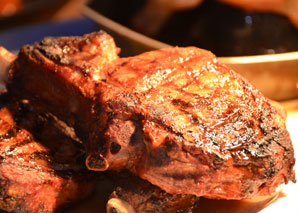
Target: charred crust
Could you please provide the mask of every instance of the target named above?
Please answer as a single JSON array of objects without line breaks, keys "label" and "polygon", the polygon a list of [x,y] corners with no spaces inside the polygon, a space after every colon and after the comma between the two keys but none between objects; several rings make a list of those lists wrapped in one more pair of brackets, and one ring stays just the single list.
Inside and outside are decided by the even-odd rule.
[{"label": "charred crust", "polygon": [[10,146],[9,151],[10,152],[11,152],[16,149],[16,148],[21,147],[33,141],[33,140],[32,136],[28,135],[27,138],[26,138],[22,141],[19,142],[14,145]]},{"label": "charred crust", "polygon": [[183,107],[181,108],[186,108],[193,107],[191,106],[193,105],[188,102],[186,102],[180,99],[173,99],[172,102],[173,105]]},{"label": "charred crust", "polygon": [[4,141],[9,139],[15,137],[16,133],[15,129],[14,128],[10,128],[5,134],[1,135],[0,136],[0,142],[4,142]]},{"label": "charred crust", "polygon": [[[203,67],[198,70],[196,77],[191,70],[195,63],[190,66],[186,63],[189,57],[187,52],[187,59],[176,49],[164,50],[163,56],[159,54],[142,62],[142,56],[131,62],[130,59],[121,64],[111,65],[108,75],[110,76],[106,83],[100,82],[104,86],[98,85],[95,93],[98,98],[90,99],[91,105],[102,106],[100,113],[95,112],[97,120],[93,120],[87,124],[96,125],[92,127],[92,133],[88,133],[88,126],[84,132],[92,135],[88,138],[94,139],[88,150],[93,152],[87,158],[87,166],[93,170],[105,170],[108,166],[105,161],[108,157],[107,151],[118,152],[118,148],[114,146],[113,142],[124,147],[123,141],[129,145],[134,145],[141,142],[147,146],[140,152],[131,155],[138,164],[142,164],[142,159],[146,159],[147,168],[151,166],[156,167],[167,168],[175,174],[168,174],[171,178],[164,178],[155,172],[155,183],[165,182],[174,177],[179,180],[191,177],[198,179],[201,174],[172,170],[172,167],[165,167],[172,162],[176,166],[171,151],[178,147],[178,154],[189,156],[185,161],[190,164],[206,167],[212,181],[212,172],[219,168],[217,174],[222,174],[226,171],[232,171],[234,167],[240,168],[243,173],[235,178],[235,182],[243,180],[241,176],[249,176],[252,171],[257,182],[264,176],[272,176],[280,168],[273,168],[266,173],[268,162],[280,163],[272,154],[281,151],[275,145],[283,146],[286,151],[291,149],[290,139],[285,139],[286,135],[281,131],[274,128],[275,119],[272,115],[275,111],[261,94],[248,83],[223,65],[218,64],[210,58],[199,52],[190,57],[191,61],[199,60]],[[173,89],[175,84],[175,70],[190,72],[189,76],[184,79],[188,84],[198,84],[208,90],[208,97],[202,98],[206,92],[194,94],[184,92],[184,88],[179,88],[175,91],[181,99],[177,98],[173,100],[169,97],[165,98],[165,104],[157,104],[153,98],[146,102],[140,102],[148,97],[139,95],[136,88],[124,87],[117,79],[117,72],[125,78],[125,72],[119,73],[127,67],[130,71],[143,72],[149,77],[155,74],[164,77],[162,72],[166,68],[171,70],[171,80],[165,79],[156,83],[157,87],[149,91],[154,94],[154,90],[159,91],[159,85]],[[30,63],[32,67],[42,70],[44,76],[50,72],[41,69],[52,69],[52,67],[45,67],[41,65],[47,58],[54,61],[55,71],[60,72],[59,64],[63,63],[67,65],[71,65],[71,57],[66,55],[79,50],[84,41],[73,37],[67,40],[57,40],[50,38],[45,40],[30,49],[36,53],[28,52],[22,54],[18,66]],[[131,120],[135,114],[142,114],[143,119],[136,119],[136,123],[140,125],[117,141],[112,133],[102,140],[106,133],[112,119],[118,116],[123,120]],[[172,143],[164,141],[154,144],[147,136],[144,143],[137,138],[142,136],[142,121],[156,122],[167,135],[172,134],[176,136]],[[187,129],[176,125],[175,116],[183,114],[185,120],[181,119],[182,125],[186,120],[187,124],[195,126],[199,130],[186,133]],[[199,75],[214,72],[219,84],[219,88],[216,81],[214,88],[204,87],[211,80],[207,74],[202,80]],[[285,153],[283,161],[289,162],[282,162],[284,167],[292,166],[294,160],[290,153]],[[236,84],[237,94],[229,90],[235,88],[220,82],[223,76],[231,85]],[[162,68],[160,73],[156,73],[156,66],[147,66],[149,62],[155,63]],[[206,119],[196,114],[194,108],[206,115]],[[177,57],[184,62],[172,63],[171,59]],[[92,42],[91,35],[83,38],[87,43]],[[136,73],[138,83],[142,81],[142,74]],[[44,100],[38,100],[44,103],[59,106],[60,103],[49,103]],[[146,63],[145,69],[141,71],[139,65]],[[208,119],[221,121],[213,125]],[[230,198],[237,195],[225,195],[221,198]],[[68,45],[72,45],[73,49],[62,49]],[[218,100],[218,110],[212,103]],[[62,77],[62,81],[72,80],[67,77]],[[82,117],[82,121],[87,121],[90,117]],[[24,82],[19,88],[25,87],[28,82]],[[75,72],[77,68],[70,67],[70,71]],[[177,108],[183,113],[175,114]],[[247,188],[247,193],[252,193],[251,188]],[[98,142],[103,148],[96,148]],[[111,115],[106,115],[111,111],[116,112]],[[85,67],[80,71],[86,74]],[[254,187],[255,183],[246,183]],[[25,78],[29,71],[23,73]],[[234,108],[240,109],[238,114]],[[98,137],[92,136],[100,132]],[[230,147],[224,145],[231,142]],[[222,178],[220,183],[227,181]],[[139,153],[143,154],[141,161]],[[41,63],[34,67],[34,63]],[[18,78],[22,80],[22,73]],[[157,148],[150,145],[156,144]],[[239,194],[239,199],[244,197]],[[206,61],[200,61],[206,57]],[[170,107],[164,106],[170,103]],[[89,89],[88,84],[85,89]],[[225,136],[221,141],[221,136]],[[19,66],[17,69],[22,70]]]},{"label": "charred crust", "polygon": [[47,161],[51,160],[49,158],[49,156],[48,154],[50,153],[43,151],[39,151],[41,152],[36,152],[32,153],[29,157],[31,159],[42,159]]}]

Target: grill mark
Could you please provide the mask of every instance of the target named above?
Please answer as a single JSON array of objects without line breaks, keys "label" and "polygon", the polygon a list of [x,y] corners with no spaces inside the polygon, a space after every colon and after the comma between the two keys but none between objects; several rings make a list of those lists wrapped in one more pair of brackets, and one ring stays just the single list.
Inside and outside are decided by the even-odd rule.
[{"label": "grill mark", "polygon": [[[216,140],[217,136],[213,134],[214,132],[213,130],[214,128],[219,126],[220,125],[211,126],[210,128],[205,125],[196,115],[192,113],[187,111],[186,108],[191,107],[191,104],[179,99],[174,99],[172,102],[173,105],[180,107],[179,110],[181,112],[185,115],[190,118],[191,123],[198,126],[203,130],[203,134],[205,135],[204,139],[211,139],[211,141],[214,145],[218,146],[218,143],[217,145]],[[228,121],[232,119],[236,116],[239,116],[239,110],[235,110],[237,111],[234,111],[226,117],[221,119],[222,122],[220,123],[221,127],[223,125]],[[239,136],[237,136],[234,132],[232,133],[238,140],[242,139],[244,141],[250,141],[251,139],[252,138],[246,139]],[[253,125],[250,123],[246,125],[249,126]],[[233,123],[234,122],[227,122],[229,123]],[[233,124],[233,128],[235,128],[234,126]],[[212,137],[209,136],[213,135],[212,136]],[[201,99],[204,100],[206,99]]]},{"label": "grill mark", "polygon": [[184,109],[181,109],[180,107],[179,111],[181,112],[189,118],[192,124],[196,125],[200,127],[206,132],[209,131],[209,128],[200,120],[198,116],[193,113],[189,112]]},{"label": "grill mark", "polygon": [[[190,122],[199,128],[203,131],[202,135],[203,135],[204,140],[210,141],[214,146],[219,146],[219,144],[217,142],[218,137],[215,131],[214,131],[205,125],[199,118],[199,117],[192,113],[180,108],[179,111],[181,112],[189,118]],[[189,134],[194,138],[194,142],[197,143],[198,141],[196,137],[191,133],[193,132],[188,132],[185,134]],[[182,134],[184,133],[179,133]]]},{"label": "grill mark", "polygon": [[[161,127],[162,127],[167,131],[182,139],[183,140],[187,140],[184,137],[183,133],[175,131],[172,127],[167,125],[164,121],[159,119],[154,119],[154,118],[150,120],[149,118],[148,121],[152,121]],[[147,137],[146,140],[149,140]]]},{"label": "grill mark", "polygon": [[[159,116],[154,116],[160,118],[154,118],[153,116],[152,121],[164,128],[171,133],[183,139],[184,140],[186,140],[182,132],[179,132],[175,130],[170,126],[166,124],[164,120],[160,119],[161,118]],[[203,129],[206,133],[208,130],[208,128],[201,122],[197,116],[186,111],[182,109],[180,109],[180,111],[189,117],[190,117],[190,121],[194,124],[198,125],[203,128]]]}]

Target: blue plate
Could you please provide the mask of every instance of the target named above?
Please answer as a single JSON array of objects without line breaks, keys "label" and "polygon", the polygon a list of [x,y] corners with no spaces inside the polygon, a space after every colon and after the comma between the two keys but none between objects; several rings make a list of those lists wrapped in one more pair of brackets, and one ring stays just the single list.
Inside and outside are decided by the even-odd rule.
[{"label": "blue plate", "polygon": [[44,22],[32,25],[28,25],[16,28],[10,29],[9,30],[0,32],[0,46],[2,46],[14,53],[17,53],[21,46],[25,44],[31,44],[42,39],[43,37],[50,36],[66,36],[81,35],[95,31],[99,30],[98,25],[93,21],[86,17],[82,16],[77,18],[67,20],[57,21],[52,21]]}]

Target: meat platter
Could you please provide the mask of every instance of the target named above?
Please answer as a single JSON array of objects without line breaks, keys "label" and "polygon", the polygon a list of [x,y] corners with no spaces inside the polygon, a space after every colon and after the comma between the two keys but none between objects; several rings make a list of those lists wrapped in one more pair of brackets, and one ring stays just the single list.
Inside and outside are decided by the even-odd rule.
[{"label": "meat platter", "polygon": [[[295,179],[292,169],[294,163],[293,148],[284,124],[285,112],[277,103],[268,100],[248,82],[224,65],[218,63],[211,52],[194,48],[172,48],[145,53],[136,57],[117,59],[117,50],[111,37],[103,32],[98,32],[79,37],[46,38],[39,43],[24,46],[12,67],[7,85],[8,93],[0,100],[6,100],[8,109],[16,116],[20,114],[27,117],[17,117],[16,123],[22,128],[28,127],[37,130],[39,140],[45,140],[54,135],[47,127],[49,121],[53,120],[54,127],[58,125],[65,135],[72,140],[91,141],[87,145],[86,165],[88,169],[98,171],[127,169],[162,188],[153,188],[146,183],[144,192],[155,193],[154,203],[160,196],[167,200],[159,201],[163,205],[175,204],[186,205],[183,201],[192,203],[192,197],[178,194],[205,196],[216,200],[202,199],[198,202],[197,212],[237,212],[236,206],[242,212],[255,212],[267,209],[286,199],[290,204],[286,205],[294,212],[296,208],[292,191],[297,185],[289,184],[273,193],[277,185]],[[18,153],[18,146],[36,146],[37,151],[29,155],[29,165],[24,164],[22,168],[30,168],[39,173],[50,170],[47,174],[61,174],[56,182],[66,181],[71,185],[76,184],[76,173],[82,178],[79,186],[60,191],[66,194],[61,197],[71,199],[72,194],[67,194],[68,190],[83,187],[88,190],[89,172],[75,166],[70,168],[61,155],[51,157],[52,153],[36,144],[25,130],[15,128],[8,110],[2,107],[1,111],[4,133],[1,140],[12,142],[5,150],[1,160],[7,166],[9,161],[24,160],[28,156],[22,147]],[[104,177],[98,181],[96,195],[76,205],[72,212],[83,207],[85,212],[91,205],[98,211],[98,203],[105,202],[103,186],[108,186]],[[297,147],[296,131],[297,117],[297,101],[285,103],[288,110],[288,127],[295,147]],[[23,203],[21,199],[17,204],[27,208],[47,209],[51,201],[44,201],[38,206],[32,208],[33,203]],[[8,188],[6,201],[14,208],[14,198],[19,191]],[[121,191],[116,190],[109,201],[122,199]],[[49,179],[41,184],[51,189],[53,180]],[[167,113],[171,113],[181,122],[175,122]],[[14,143],[24,134],[28,139]],[[199,81],[203,89],[198,89],[194,83]],[[77,136],[72,135],[71,127],[75,128]],[[226,201],[218,200],[222,198],[242,201]],[[31,193],[20,196],[26,196],[32,201]],[[133,203],[137,201],[123,194]],[[189,96],[178,96],[181,91]],[[127,183],[134,177],[126,176]],[[113,209],[119,204],[110,203]],[[72,154],[71,149],[67,148],[68,153]],[[269,195],[264,198],[257,195]],[[37,170],[32,165],[39,165]],[[182,159],[175,155],[181,154]],[[96,203],[90,204],[90,199]],[[253,196],[253,200],[246,199]],[[145,140],[147,149],[143,144]],[[215,88],[217,93],[212,92]]]}]

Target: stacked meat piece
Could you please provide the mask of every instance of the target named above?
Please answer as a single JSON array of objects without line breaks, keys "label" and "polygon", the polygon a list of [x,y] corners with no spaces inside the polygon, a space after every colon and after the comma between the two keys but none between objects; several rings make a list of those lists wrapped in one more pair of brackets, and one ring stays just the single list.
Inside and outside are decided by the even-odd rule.
[{"label": "stacked meat piece", "polygon": [[[27,103],[15,102],[6,94],[1,94],[0,99],[0,208],[3,210],[17,212],[52,212],[61,206],[86,197],[92,192],[94,184],[94,178],[90,171],[87,170],[84,164],[84,153],[81,144],[77,144],[69,137],[64,134],[58,129],[55,121],[41,114],[36,113]],[[29,131],[37,133],[33,136]]]},{"label": "stacked meat piece", "polygon": [[40,111],[51,113],[75,129],[77,135],[84,144],[87,153],[86,164],[90,170],[100,171],[125,169],[159,187],[170,194],[185,194],[224,199],[239,199],[252,197],[258,195],[267,195],[275,191],[276,187],[291,180],[295,182],[295,175],[292,169],[295,161],[293,148],[285,124],[284,113],[248,82],[229,68],[217,62],[215,57],[211,52],[193,47],[164,49],[145,53],[134,57],[122,58],[117,57],[118,50],[112,38],[104,32],[98,32],[79,37],[46,38],[33,45],[25,45],[11,68],[8,89],[13,96],[19,99],[28,99],[32,105]]},{"label": "stacked meat piece", "polygon": [[[55,211],[61,206],[67,205],[73,202],[84,198],[93,191],[94,182],[102,173],[96,174],[86,169],[84,162],[86,157],[81,142],[71,128],[47,111],[41,110],[37,103],[35,108],[29,100],[14,96],[10,93],[3,92],[1,99],[1,128],[3,128],[3,135],[1,160],[1,164],[6,165],[0,168],[1,187],[0,200],[0,209],[10,211],[50,212]],[[135,181],[130,180],[129,186],[125,186],[121,191],[121,196],[114,191],[113,196],[120,196],[115,204],[116,198],[111,199],[107,208],[108,212],[117,210],[121,212],[129,210],[138,212],[145,211],[163,212],[190,211],[194,206],[197,199],[193,196],[189,195],[181,195],[177,196],[169,194],[160,189],[133,176],[129,176]],[[3,48],[1,50],[1,62],[4,61],[7,66],[16,57]],[[118,177],[117,182],[122,183],[127,181],[128,175],[122,177]],[[132,193],[136,193],[134,199],[125,201]],[[119,205],[119,201],[127,203],[130,207]],[[18,163],[8,164],[9,170],[7,170],[7,164],[11,161],[15,161]],[[169,206],[169,202],[175,203],[175,206]],[[118,192],[122,184],[118,184],[117,191]],[[136,187],[141,191],[135,192]],[[31,169],[26,168],[28,163]],[[20,157],[17,153],[21,153]]]}]

